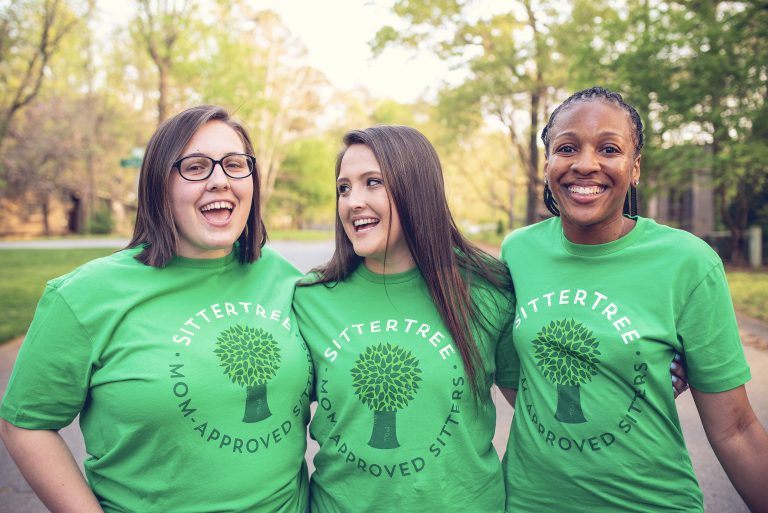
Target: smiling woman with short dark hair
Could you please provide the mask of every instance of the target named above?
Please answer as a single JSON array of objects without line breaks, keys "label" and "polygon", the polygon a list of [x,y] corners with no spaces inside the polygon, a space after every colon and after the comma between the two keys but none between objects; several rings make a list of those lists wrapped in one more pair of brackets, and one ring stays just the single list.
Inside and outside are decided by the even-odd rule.
[{"label": "smiling woman with short dark hair", "polygon": [[[213,512],[306,513],[307,504],[307,474],[304,458],[312,371],[306,347],[296,333],[290,308],[295,282],[302,274],[273,250],[263,247],[267,236],[259,212],[259,177],[250,139],[245,129],[218,106],[198,106],[182,112],[162,123],[149,142],[140,175],[138,215],[134,235],[127,249],[91,262],[48,283],[24,342],[0,410],[0,431],[9,451],[33,489],[52,512]],[[57,431],[79,416],[88,456],[84,462],[87,484]]]}]

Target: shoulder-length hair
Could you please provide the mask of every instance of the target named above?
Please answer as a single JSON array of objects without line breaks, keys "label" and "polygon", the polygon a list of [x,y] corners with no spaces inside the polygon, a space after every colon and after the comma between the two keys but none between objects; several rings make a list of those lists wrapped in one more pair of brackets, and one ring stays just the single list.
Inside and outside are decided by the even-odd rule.
[{"label": "shoulder-length hair", "polygon": [[[177,251],[179,235],[173,218],[170,193],[170,180],[173,163],[181,157],[184,149],[197,131],[209,121],[223,121],[236,132],[244,144],[246,153],[254,154],[253,145],[245,127],[230,117],[229,113],[221,106],[201,105],[187,109],[163,122],[149,140],[141,167],[138,190],[138,211],[133,236],[127,247],[145,246],[135,258],[143,263],[156,267],[164,267]],[[265,227],[260,214],[260,182],[257,164],[252,175],[253,187],[253,198],[246,225],[238,238],[239,258],[240,263],[252,262],[259,258],[267,236]]]},{"label": "shoulder-length hair", "polygon": [[[506,266],[468,241],[459,231],[449,209],[445,193],[442,169],[437,153],[425,136],[415,129],[404,126],[381,125],[361,130],[350,131],[343,138],[344,148],[337,157],[335,172],[337,178],[346,149],[355,144],[363,144],[371,150],[379,165],[390,203],[397,211],[408,248],[425,281],[434,304],[457,346],[473,391],[479,393],[483,384],[481,376],[484,366],[473,332],[480,328],[490,334],[498,329],[470,291],[470,286],[502,290],[506,298],[511,298],[512,283]],[[335,227],[336,250],[328,263],[316,269],[317,280],[306,285],[321,283],[331,286],[347,278],[363,260],[355,252],[338,215],[338,192],[336,193],[337,213]],[[391,231],[388,226],[387,246]],[[495,305],[498,310],[504,305]]]}]

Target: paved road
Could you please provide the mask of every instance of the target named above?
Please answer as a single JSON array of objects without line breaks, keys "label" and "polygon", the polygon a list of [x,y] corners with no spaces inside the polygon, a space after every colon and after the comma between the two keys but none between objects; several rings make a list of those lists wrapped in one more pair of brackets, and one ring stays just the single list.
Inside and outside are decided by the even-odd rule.
[{"label": "paved road", "polygon": [[[303,272],[307,271],[330,258],[334,247],[334,241],[305,242],[299,241],[275,241],[267,244],[280,252]],[[46,240],[12,241],[0,241],[0,250],[5,249],[71,249],[94,248],[121,248],[127,245],[129,239],[102,238],[104,239],[68,239]]]},{"label": "paved road", "polygon": [[64,249],[87,248],[119,248],[124,247],[128,244],[128,239],[103,238],[95,238],[91,239],[68,239],[34,240],[0,241],[0,249]]},{"label": "paved road", "polygon": [[[705,496],[705,513],[749,513],[727,479],[707,442],[690,394],[686,394],[677,402],[684,433],[695,469]],[[768,327],[747,319],[739,319],[745,339],[752,341],[744,348],[752,370],[753,379],[747,386],[751,402],[763,424],[768,426],[768,336]],[[11,460],[4,448],[0,446],[0,513],[43,513],[48,512],[31,491]],[[333,251],[333,242],[275,242],[270,245],[281,252],[301,270],[306,271],[327,259]],[[503,453],[512,416],[512,409],[505,404],[501,394],[496,394],[498,412],[497,427],[494,445],[499,453]],[[0,346],[0,396],[4,392],[20,341]],[[78,427],[75,423],[61,432],[80,462],[85,457],[83,445]],[[98,247],[120,247],[125,242],[112,239],[108,241],[97,241]],[[46,241],[46,247],[67,247],[73,241]],[[316,451],[316,444],[311,440],[308,457],[309,462]],[[0,249],[7,247],[8,243],[0,243]],[[87,244],[75,247],[94,247]],[[29,245],[25,247],[41,247]]]}]

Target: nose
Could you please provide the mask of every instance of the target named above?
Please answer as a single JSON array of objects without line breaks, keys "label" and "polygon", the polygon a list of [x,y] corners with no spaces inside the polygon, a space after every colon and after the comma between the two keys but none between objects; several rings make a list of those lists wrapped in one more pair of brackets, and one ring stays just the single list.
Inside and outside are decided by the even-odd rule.
[{"label": "nose", "polygon": [[230,182],[230,178],[226,175],[224,171],[223,166],[220,162],[214,164],[212,172],[207,181],[207,188],[211,190],[222,189],[229,189],[231,185]]},{"label": "nose", "polygon": [[597,151],[592,148],[586,147],[581,149],[572,165],[573,170],[580,173],[587,174],[600,170],[599,156]]},{"label": "nose", "polygon": [[349,207],[354,210],[358,210],[363,208],[366,204],[364,191],[356,187],[352,187],[347,197]]}]

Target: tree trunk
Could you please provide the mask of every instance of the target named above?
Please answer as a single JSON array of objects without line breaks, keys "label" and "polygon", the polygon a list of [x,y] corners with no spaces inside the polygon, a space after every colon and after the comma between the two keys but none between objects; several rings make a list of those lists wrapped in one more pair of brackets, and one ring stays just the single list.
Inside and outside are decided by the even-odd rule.
[{"label": "tree trunk", "polygon": [[734,225],[729,227],[730,237],[730,263],[736,265],[744,265],[746,262],[745,254],[743,250],[744,232],[739,226]]},{"label": "tree trunk", "polygon": [[43,197],[41,203],[42,216],[43,226],[43,231],[45,236],[51,236],[49,218],[50,210],[49,201],[48,197]]},{"label": "tree trunk", "polygon": [[258,422],[271,416],[271,412],[268,405],[267,398],[267,384],[262,384],[251,387],[247,387],[247,394],[243,422],[248,423]]},{"label": "tree trunk", "polygon": [[397,439],[396,428],[396,411],[374,411],[374,417],[372,433],[368,445],[375,448],[384,449],[390,449],[399,447],[400,445]]},{"label": "tree trunk", "polygon": [[749,216],[749,204],[746,189],[747,186],[745,178],[741,178],[737,187],[737,192],[732,204],[733,214],[730,227],[731,241],[730,262],[737,265],[747,265],[747,256],[745,250],[745,234],[748,228]]},{"label": "tree trunk", "polygon": [[556,419],[564,423],[582,423],[586,422],[580,403],[580,389],[579,385],[574,386],[557,384],[557,389],[558,393],[557,410],[555,416]]},{"label": "tree trunk", "polygon": [[157,64],[159,75],[159,85],[158,90],[159,94],[158,101],[158,125],[162,123],[167,117],[167,106],[168,84],[168,79],[169,71],[165,66],[160,63]]},{"label": "tree trunk", "polygon": [[539,182],[538,171],[539,163],[538,165],[539,156],[537,144],[538,121],[540,97],[538,90],[531,93],[531,113],[530,111],[531,127],[529,137],[529,160],[528,167],[529,169],[527,198],[526,221],[527,225],[533,224],[538,221],[537,210],[539,195],[538,188]]}]

